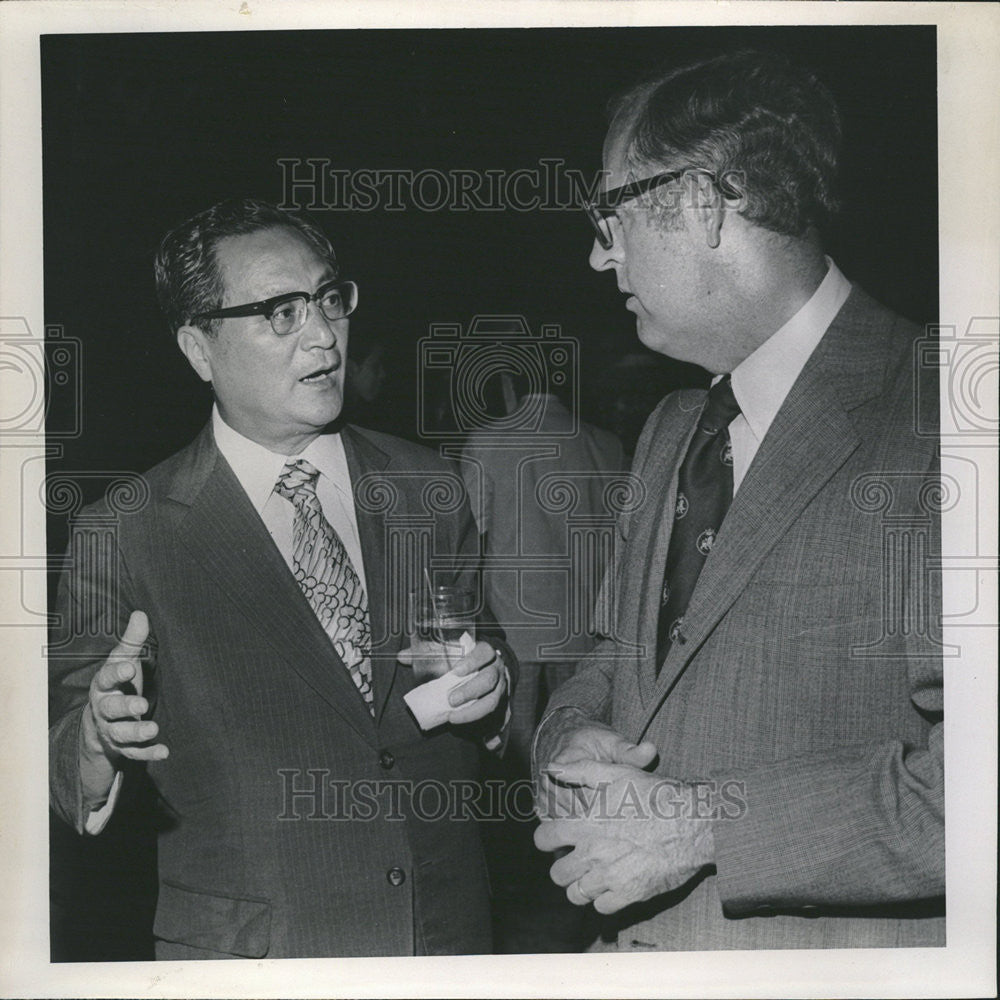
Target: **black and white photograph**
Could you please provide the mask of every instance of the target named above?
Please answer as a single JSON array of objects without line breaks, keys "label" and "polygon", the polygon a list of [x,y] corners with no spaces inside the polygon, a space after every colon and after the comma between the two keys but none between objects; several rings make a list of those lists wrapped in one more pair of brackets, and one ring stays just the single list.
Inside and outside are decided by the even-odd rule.
[{"label": "black and white photograph", "polygon": [[[4,952],[20,959],[1,995],[302,996],[932,996],[995,990],[997,261],[996,110],[998,11],[969,5],[812,4],[812,17],[746,2],[738,19],[705,4],[532,5],[402,13],[399,7],[153,4],[146,19],[126,4],[4,5],[2,391],[4,710],[12,719],[3,772],[13,895],[0,920]],[[55,15],[28,28],[29,7]]]}]

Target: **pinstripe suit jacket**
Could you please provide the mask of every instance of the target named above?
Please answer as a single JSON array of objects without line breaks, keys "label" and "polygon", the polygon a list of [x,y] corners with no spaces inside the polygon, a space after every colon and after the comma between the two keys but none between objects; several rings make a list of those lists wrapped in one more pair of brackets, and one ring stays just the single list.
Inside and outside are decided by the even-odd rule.
[{"label": "pinstripe suit jacket", "polygon": [[[374,720],[208,429],[193,444],[146,475],[150,497],[142,510],[115,519],[117,544],[108,558],[77,558],[62,584],[59,608],[65,633],[51,649],[50,786],[54,809],[80,831],[83,821],[77,762],[80,717],[90,681],[135,608],[146,611],[152,627],[143,674],[170,758],[147,766],[163,809],[158,821],[159,895],[154,927],[158,957],[269,957],[489,952],[488,886],[474,821],[451,818],[426,794],[419,819],[406,792],[391,792],[392,785],[476,780],[477,747],[450,731],[421,734],[401,698],[412,685],[411,671],[395,662],[401,639],[385,597],[399,572],[386,560],[388,519],[412,519],[433,530],[417,558],[475,552],[476,532],[456,474],[429,451],[385,435],[346,427],[342,432],[355,495],[373,631]],[[99,505],[76,520],[73,552],[79,557],[106,507]]]},{"label": "pinstripe suit jacket", "polygon": [[648,488],[648,502],[620,524],[616,636],[600,644],[579,673],[553,696],[548,712],[573,705],[636,741],[651,739],[659,749],[658,771],[674,777],[711,780],[716,867],[694,884],[631,908],[606,922],[599,946],[631,950],[882,946],[943,944],[944,865],[941,654],[936,641],[940,597],[931,563],[940,542],[934,501],[938,451],[936,372],[915,368],[913,342],[920,332],[855,289],[803,370],[761,445],[716,538],[685,618],[683,641],[675,643],[658,673],[654,662],[658,606],[675,501],[677,472],[705,395],[687,390],[667,397],[646,424],[633,467]]}]

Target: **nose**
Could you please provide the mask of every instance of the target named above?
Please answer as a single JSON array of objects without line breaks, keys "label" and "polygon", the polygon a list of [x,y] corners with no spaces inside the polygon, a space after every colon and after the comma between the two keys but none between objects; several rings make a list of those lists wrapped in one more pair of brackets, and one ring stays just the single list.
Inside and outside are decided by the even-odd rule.
[{"label": "nose", "polygon": [[622,262],[620,246],[622,240],[614,239],[610,248],[605,248],[595,236],[589,258],[589,264],[595,271],[603,271],[614,267]]},{"label": "nose", "polygon": [[299,347],[304,350],[318,349],[327,350],[345,343],[349,322],[347,318],[332,320],[326,318],[315,302],[310,302],[307,309],[306,319],[299,334]]}]

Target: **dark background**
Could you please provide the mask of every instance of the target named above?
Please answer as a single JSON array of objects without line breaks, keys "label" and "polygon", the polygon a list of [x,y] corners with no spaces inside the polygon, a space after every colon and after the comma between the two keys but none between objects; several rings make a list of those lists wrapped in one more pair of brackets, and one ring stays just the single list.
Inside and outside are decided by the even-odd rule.
[{"label": "dark background", "polygon": [[[836,27],[335,31],[46,36],[41,41],[46,322],[80,341],[81,434],[62,442],[49,471],[144,470],[190,441],[207,418],[211,398],[175,346],[156,307],[151,262],[161,235],[179,221],[225,197],[248,194],[276,202],[283,198],[280,158],[323,158],[342,169],[538,169],[542,158],[559,158],[589,176],[599,169],[607,99],[656,68],[720,49],[749,46],[785,52],[817,72],[838,99],[846,122],[841,188],[846,208],[827,236],[828,250],[846,275],[895,310],[920,323],[936,319],[938,296],[936,90],[934,27]],[[417,342],[433,323],[468,323],[476,313],[523,313],[533,330],[552,323],[580,342],[584,415],[606,424],[608,397],[622,388],[608,369],[627,352],[642,350],[613,278],[589,270],[590,230],[580,211],[425,212],[316,212],[312,216],[331,236],[345,269],[361,286],[361,306],[352,321],[352,343],[376,336],[389,344],[387,393],[373,417],[380,428],[415,439]],[[154,886],[152,841],[142,831],[142,789],[126,800],[103,837],[85,844],[55,821],[53,825],[53,957],[57,959],[147,958]],[[699,369],[661,361],[627,388],[644,398],[705,378]],[[75,390],[50,385],[49,428],[72,424]],[[64,515],[49,518],[49,550],[60,553],[67,537]],[[95,499],[107,483],[80,481],[86,499]]]}]

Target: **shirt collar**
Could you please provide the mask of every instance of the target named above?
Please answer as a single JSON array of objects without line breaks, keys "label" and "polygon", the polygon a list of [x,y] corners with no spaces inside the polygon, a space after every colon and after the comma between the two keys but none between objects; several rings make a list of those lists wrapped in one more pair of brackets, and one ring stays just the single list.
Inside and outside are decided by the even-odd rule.
[{"label": "shirt collar", "polygon": [[338,432],[320,435],[296,457],[304,458],[317,468],[323,477],[327,478],[342,496],[351,497],[350,474],[342,436]]},{"label": "shirt collar", "polygon": [[[257,512],[261,513],[289,456],[279,455],[239,433],[226,423],[215,405],[212,414],[212,427],[217,447],[230,466]],[[328,478],[341,494],[350,495],[350,477],[343,442],[339,433],[319,435],[300,455],[290,457],[306,459]]]},{"label": "shirt collar", "polygon": [[831,259],[827,257],[828,272],[812,296],[795,315],[735,368],[732,373],[732,388],[743,415],[758,442],[763,439],[792,386],[850,293],[851,285]]}]

